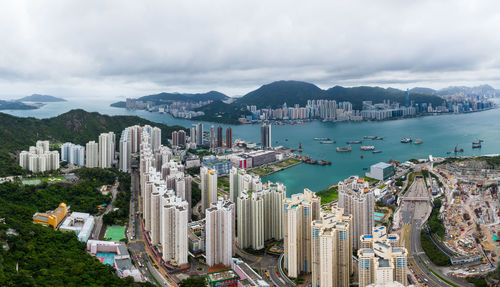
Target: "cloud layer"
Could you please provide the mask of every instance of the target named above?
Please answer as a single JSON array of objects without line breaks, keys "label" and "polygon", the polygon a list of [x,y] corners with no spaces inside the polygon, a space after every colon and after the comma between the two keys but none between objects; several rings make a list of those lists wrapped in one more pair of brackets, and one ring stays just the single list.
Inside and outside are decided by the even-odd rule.
[{"label": "cloud layer", "polygon": [[421,86],[442,87],[451,84],[471,84],[487,83],[500,86],[500,2],[496,1],[411,1],[407,0],[355,1],[249,1],[219,0],[205,1],[26,1],[14,0],[0,3],[0,97],[24,95],[37,92],[69,97],[116,97],[136,96],[159,91],[200,91],[216,89],[231,95],[243,94],[265,83],[282,79],[290,79],[310,81],[324,88],[336,85],[374,85],[404,87]]}]

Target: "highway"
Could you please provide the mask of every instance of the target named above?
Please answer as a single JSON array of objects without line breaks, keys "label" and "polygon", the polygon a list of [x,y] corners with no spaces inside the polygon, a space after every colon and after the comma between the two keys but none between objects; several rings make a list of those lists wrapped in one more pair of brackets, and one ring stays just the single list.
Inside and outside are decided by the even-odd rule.
[{"label": "highway", "polygon": [[[421,233],[422,225],[426,222],[431,210],[430,201],[413,200],[406,200],[401,202],[401,217],[404,224],[402,230],[410,230],[409,239],[410,242],[405,242],[406,247],[409,251],[409,267],[411,267],[415,276],[420,278],[425,285],[430,286],[441,286],[446,287],[450,285],[443,281],[426,267],[427,266],[442,277],[451,282],[460,286],[472,286],[464,281],[456,278],[452,278],[445,275],[430,261],[421,247],[420,237]],[[405,197],[414,198],[430,197],[422,178],[416,178]],[[407,239],[404,235],[402,238]]]}]

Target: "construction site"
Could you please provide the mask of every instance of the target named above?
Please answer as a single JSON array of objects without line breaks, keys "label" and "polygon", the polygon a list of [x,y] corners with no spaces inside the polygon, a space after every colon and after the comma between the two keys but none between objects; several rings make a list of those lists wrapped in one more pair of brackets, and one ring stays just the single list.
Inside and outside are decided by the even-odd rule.
[{"label": "construction site", "polygon": [[478,274],[484,274],[496,267],[499,259],[500,207],[498,195],[498,185],[500,178],[500,170],[484,161],[474,159],[451,162],[437,166],[435,170],[445,183],[445,195],[442,199],[442,205],[439,213],[443,223],[445,231],[444,238],[436,241],[442,251],[448,255],[453,266],[450,271],[460,277]]}]

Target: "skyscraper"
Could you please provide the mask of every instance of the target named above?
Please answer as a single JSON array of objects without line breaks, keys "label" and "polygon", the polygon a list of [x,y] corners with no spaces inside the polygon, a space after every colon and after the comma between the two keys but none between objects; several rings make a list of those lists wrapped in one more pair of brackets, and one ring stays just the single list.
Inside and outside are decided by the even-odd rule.
[{"label": "skyscraper", "polygon": [[231,264],[233,250],[234,210],[234,203],[219,198],[217,201],[212,203],[208,209],[206,209],[205,222],[205,233],[206,241],[205,245],[206,249],[206,262],[209,267],[220,264],[226,266],[230,266]]},{"label": "skyscraper", "polygon": [[311,249],[312,243],[311,238],[312,234],[311,229],[311,223],[315,220],[319,219],[320,213],[320,199],[313,192],[308,189],[304,189],[304,193],[297,194],[293,194],[291,198],[285,199],[283,203],[284,213],[284,250],[285,266],[288,271],[288,276],[296,278],[303,273],[310,273],[312,270],[311,266],[312,258]]},{"label": "skyscraper", "polygon": [[86,144],[86,167],[92,168],[99,167],[99,145],[95,141],[91,141]]},{"label": "skyscraper", "polygon": [[343,210],[334,208],[329,212],[322,213],[320,219],[312,221],[312,286],[340,287],[345,286],[349,286],[349,281],[352,271],[352,240],[350,232],[351,224],[351,216],[345,216]]},{"label": "skyscraper", "polygon": [[152,146],[152,150],[153,152],[157,150],[161,145],[161,129],[157,127],[153,127],[151,133]]},{"label": "skyscraper", "polygon": [[199,145],[203,145],[203,124],[199,123],[196,126],[196,144]]},{"label": "skyscraper", "polygon": [[266,149],[271,147],[271,124],[263,124],[261,127],[261,143],[262,149]]},{"label": "skyscraper", "polygon": [[361,237],[361,249],[357,252],[359,261],[358,265],[358,279],[360,287],[364,287],[370,284],[382,284],[395,281],[407,286],[407,249],[399,246],[399,237],[394,234],[387,234],[386,228],[383,226],[372,229],[371,234],[366,234]]},{"label": "skyscraper", "polygon": [[119,152],[120,156],[119,161],[119,169],[124,172],[128,172],[130,169],[131,162],[132,146],[133,142],[132,144],[131,129],[127,128],[122,131],[122,133],[120,138],[119,147]]},{"label": "skyscraper", "polygon": [[232,147],[232,128],[230,127],[229,126],[226,130],[226,148],[231,149]]},{"label": "skyscraper", "polygon": [[99,167],[104,168],[111,168],[113,163],[115,150],[115,135],[112,131],[108,133],[104,133],[100,134],[99,139]]},{"label": "skyscraper", "polygon": [[212,205],[210,204],[217,201],[217,177],[218,175],[216,170],[212,169],[203,166],[200,168],[201,188],[201,193],[202,209],[203,211]]},{"label": "skyscraper", "polygon": [[179,266],[182,266],[188,264],[188,236],[187,232],[188,218],[188,203],[184,200],[175,196],[167,196],[163,198],[161,210],[161,245],[163,250],[162,255],[164,261],[173,263]]},{"label": "skyscraper", "polygon": [[218,147],[222,147],[223,145],[223,128],[219,125],[217,128],[217,141],[216,146]]},{"label": "skyscraper", "polygon": [[338,189],[339,197],[338,204],[339,208],[344,208],[344,215],[352,215],[352,224],[353,248],[358,251],[359,248],[359,239],[362,234],[370,234],[374,226],[374,196],[373,191],[369,188],[369,184],[362,179],[357,176],[352,176],[342,182],[338,182]]},{"label": "skyscraper", "polygon": [[217,140],[216,141],[215,127],[213,125],[210,127],[209,134],[209,145],[211,150],[213,150],[216,148]]}]

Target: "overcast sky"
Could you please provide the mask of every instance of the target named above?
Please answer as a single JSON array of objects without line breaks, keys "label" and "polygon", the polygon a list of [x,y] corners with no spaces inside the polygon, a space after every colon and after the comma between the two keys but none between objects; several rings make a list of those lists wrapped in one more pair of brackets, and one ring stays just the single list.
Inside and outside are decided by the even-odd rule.
[{"label": "overcast sky", "polygon": [[64,97],[94,97],[114,99],[140,96],[161,91],[198,92],[216,89],[231,96],[244,94],[264,84],[277,80],[300,80],[312,82],[323,88],[339,85],[351,86],[368,85],[390,86],[401,88],[420,86],[439,88],[451,85],[472,85],[488,83],[500,89],[500,2],[460,0],[444,1],[369,0],[363,1],[290,1],[238,1],[234,0],[160,1],[28,1],[15,0],[0,2],[0,98],[14,98],[35,93],[41,93]]}]

